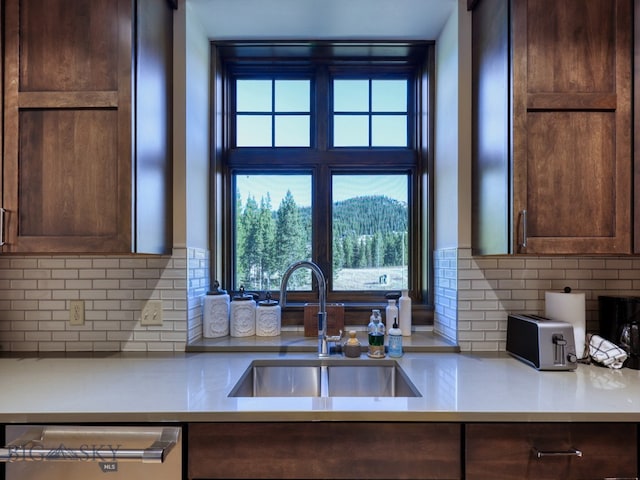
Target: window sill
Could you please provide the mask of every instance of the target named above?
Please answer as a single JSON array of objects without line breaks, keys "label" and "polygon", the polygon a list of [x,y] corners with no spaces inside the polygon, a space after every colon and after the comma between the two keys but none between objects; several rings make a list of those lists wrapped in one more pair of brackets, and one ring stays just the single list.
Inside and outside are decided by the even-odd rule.
[{"label": "window sill", "polygon": [[[299,329],[283,330],[279,336],[265,337],[254,336],[238,337],[202,338],[191,343],[186,348],[186,352],[277,352],[286,353],[313,352],[317,351],[318,345],[317,337],[305,337],[303,331]],[[452,352],[456,353],[460,351],[459,346],[436,334],[431,329],[425,330],[413,331],[411,336],[403,337],[403,351],[408,352]],[[367,332],[361,327],[347,327],[357,330],[357,336],[363,348],[367,346]]]}]

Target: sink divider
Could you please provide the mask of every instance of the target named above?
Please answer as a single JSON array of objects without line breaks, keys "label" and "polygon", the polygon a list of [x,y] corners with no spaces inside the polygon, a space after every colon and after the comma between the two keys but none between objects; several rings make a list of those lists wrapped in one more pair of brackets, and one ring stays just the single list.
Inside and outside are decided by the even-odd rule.
[{"label": "sink divider", "polygon": [[320,365],[320,397],[328,397],[329,395],[328,369],[328,365]]}]

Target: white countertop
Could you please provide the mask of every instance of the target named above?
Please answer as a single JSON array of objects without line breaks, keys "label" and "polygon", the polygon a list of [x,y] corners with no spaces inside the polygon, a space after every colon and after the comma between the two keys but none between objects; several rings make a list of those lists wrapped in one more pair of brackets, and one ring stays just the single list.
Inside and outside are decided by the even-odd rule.
[{"label": "white countertop", "polygon": [[263,421],[351,420],[372,421],[640,421],[640,371],[628,369],[616,370],[590,365],[580,365],[574,372],[541,372],[507,355],[486,356],[455,353],[407,353],[397,361],[423,396],[415,398],[384,398],[380,397],[336,398],[229,398],[228,394],[253,359],[297,358],[308,359],[317,358],[313,353],[216,353],[152,355],[111,354],[57,358],[0,358],[0,423],[110,422]]}]

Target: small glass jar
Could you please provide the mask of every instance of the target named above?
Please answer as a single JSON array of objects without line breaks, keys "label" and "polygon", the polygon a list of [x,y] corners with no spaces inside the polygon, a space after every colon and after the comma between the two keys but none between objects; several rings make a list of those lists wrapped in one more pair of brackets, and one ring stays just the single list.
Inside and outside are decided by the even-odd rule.
[{"label": "small glass jar", "polygon": [[356,335],[357,335],[355,330],[350,330],[348,333],[348,338],[343,346],[343,350],[345,357],[356,358],[360,357],[361,353],[361,345]]},{"label": "small glass jar", "polygon": [[374,309],[370,318],[370,322],[368,326],[368,341],[369,345],[368,350],[368,356],[372,358],[385,358],[385,349],[384,345],[385,327],[381,320],[380,310]]}]

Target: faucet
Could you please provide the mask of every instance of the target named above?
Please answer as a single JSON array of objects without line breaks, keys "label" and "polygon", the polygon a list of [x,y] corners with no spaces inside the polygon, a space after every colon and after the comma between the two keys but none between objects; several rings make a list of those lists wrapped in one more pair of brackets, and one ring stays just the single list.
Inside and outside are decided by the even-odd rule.
[{"label": "faucet", "polygon": [[314,274],[318,283],[319,297],[318,324],[318,357],[330,357],[328,342],[338,342],[343,334],[341,330],[339,336],[327,336],[326,297],[326,281],[323,273],[318,265],[310,261],[303,260],[295,262],[288,266],[282,278],[280,289],[280,300],[281,308],[285,308],[286,304],[286,288],[290,275],[299,268],[304,267],[309,268]]}]

